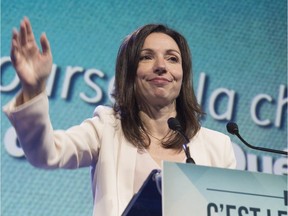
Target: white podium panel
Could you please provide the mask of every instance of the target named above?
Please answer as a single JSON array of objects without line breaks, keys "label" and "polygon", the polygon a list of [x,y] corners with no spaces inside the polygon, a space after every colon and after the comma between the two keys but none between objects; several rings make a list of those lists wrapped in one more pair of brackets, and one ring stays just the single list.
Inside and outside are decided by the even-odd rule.
[{"label": "white podium panel", "polygon": [[276,175],[252,172],[227,169],[217,168],[195,165],[179,163],[164,162],[162,176],[162,211],[164,216],[173,216],[177,215],[186,216],[245,216],[282,216],[287,215],[287,176],[280,176]]}]

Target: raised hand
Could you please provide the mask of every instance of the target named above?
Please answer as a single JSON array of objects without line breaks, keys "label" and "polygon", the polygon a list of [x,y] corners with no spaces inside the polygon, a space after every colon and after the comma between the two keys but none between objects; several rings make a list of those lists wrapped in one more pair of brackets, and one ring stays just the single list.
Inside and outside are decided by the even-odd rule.
[{"label": "raised hand", "polygon": [[40,51],[36,43],[30,22],[25,16],[20,25],[20,29],[19,33],[16,29],[13,29],[11,51],[11,57],[12,63],[18,75],[22,85],[23,95],[23,102],[27,101],[34,97],[45,90],[46,82],[48,77],[51,72],[52,66],[52,56],[48,39],[44,33],[41,35],[40,40],[42,51]]}]

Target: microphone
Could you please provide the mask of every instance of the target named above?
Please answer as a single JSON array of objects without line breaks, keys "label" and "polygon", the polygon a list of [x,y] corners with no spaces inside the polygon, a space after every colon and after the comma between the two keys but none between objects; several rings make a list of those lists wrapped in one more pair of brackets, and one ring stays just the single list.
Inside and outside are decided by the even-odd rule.
[{"label": "microphone", "polygon": [[[170,129],[174,131],[176,131],[182,135],[187,143],[189,143],[189,140],[187,136],[186,136],[180,123],[176,118],[170,117],[167,122]],[[186,155],[186,163],[191,163],[195,164],[195,162],[192,158],[190,154],[189,148],[185,142],[182,146],[183,146],[183,149]]]},{"label": "microphone", "polygon": [[264,151],[272,153],[274,153],[288,155],[288,152],[279,150],[272,149],[261,147],[254,146],[248,143],[243,139],[239,133],[238,125],[236,123],[232,122],[228,122],[226,126],[228,132],[232,134],[237,136],[244,144],[253,149]]}]

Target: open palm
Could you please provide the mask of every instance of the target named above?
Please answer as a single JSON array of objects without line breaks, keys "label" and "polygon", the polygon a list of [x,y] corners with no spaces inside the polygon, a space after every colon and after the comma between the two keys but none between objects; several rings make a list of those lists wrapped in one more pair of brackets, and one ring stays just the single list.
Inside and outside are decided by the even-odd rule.
[{"label": "open palm", "polygon": [[20,31],[18,32],[14,28],[13,33],[11,51],[11,57],[12,63],[20,79],[22,86],[23,91],[32,95],[35,95],[45,90],[45,83],[51,71],[52,65],[52,56],[50,48],[49,42],[45,34],[41,34],[40,40],[42,51],[42,53],[39,49],[36,43],[30,22],[26,16],[22,21],[20,25]]}]

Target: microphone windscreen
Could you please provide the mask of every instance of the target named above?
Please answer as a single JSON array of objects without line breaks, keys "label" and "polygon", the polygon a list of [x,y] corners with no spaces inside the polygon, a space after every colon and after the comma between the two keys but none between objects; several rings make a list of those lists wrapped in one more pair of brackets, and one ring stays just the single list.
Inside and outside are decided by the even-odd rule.
[{"label": "microphone windscreen", "polygon": [[228,132],[234,135],[239,133],[238,126],[236,123],[232,122],[228,122],[226,126]]},{"label": "microphone windscreen", "polygon": [[174,131],[181,131],[182,129],[182,127],[179,121],[175,118],[171,117],[172,118],[169,118],[167,122],[170,129]]}]

